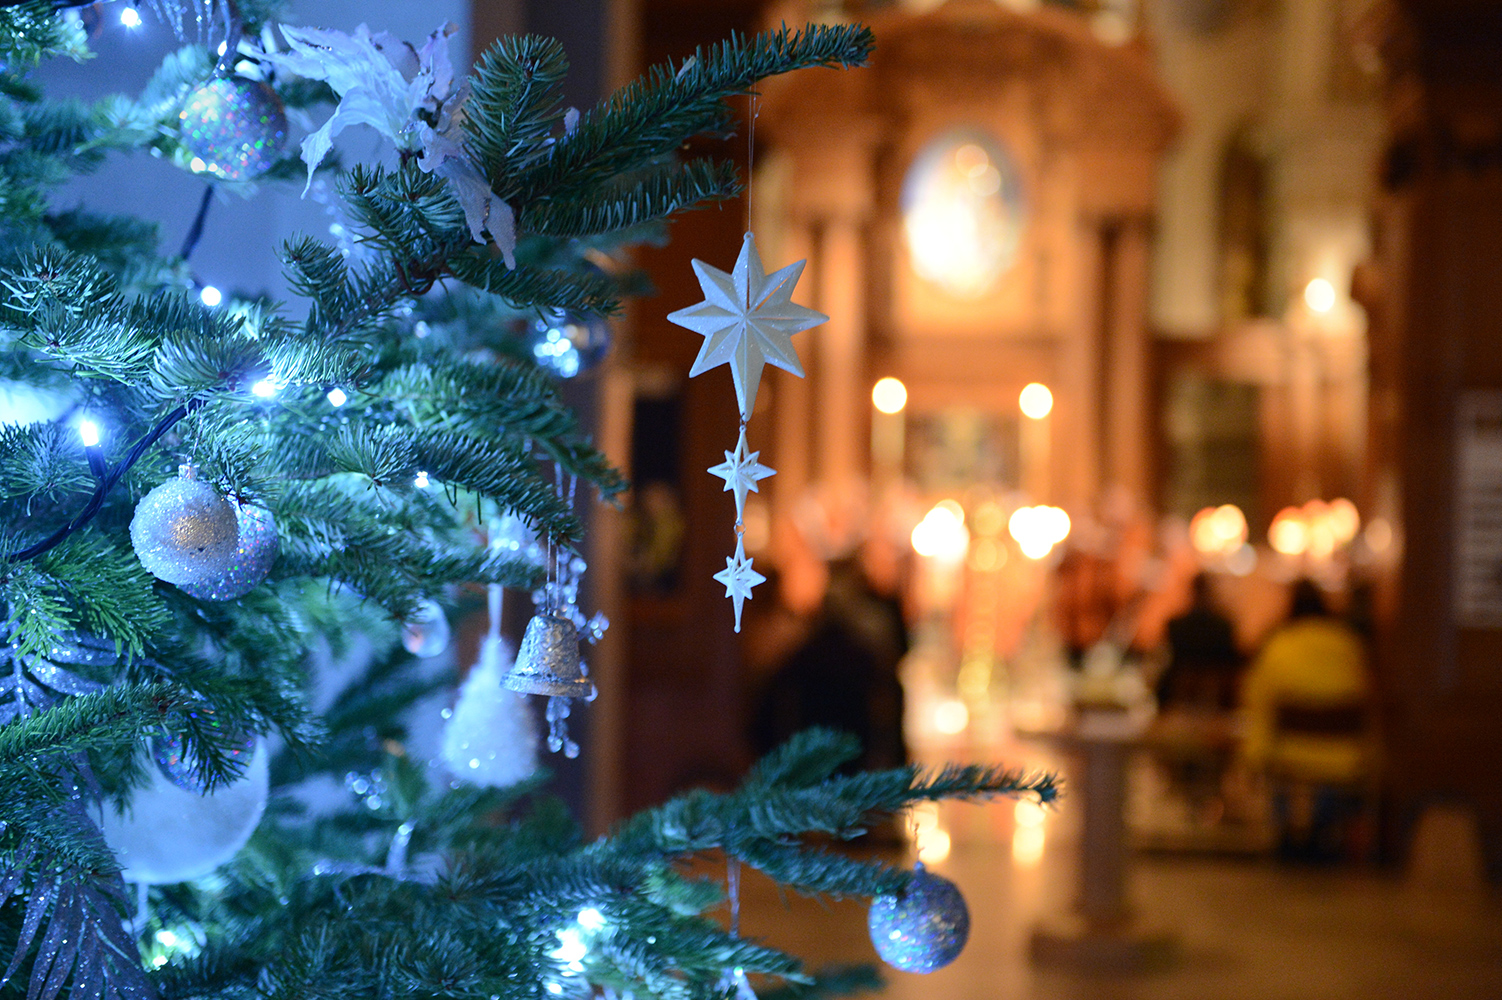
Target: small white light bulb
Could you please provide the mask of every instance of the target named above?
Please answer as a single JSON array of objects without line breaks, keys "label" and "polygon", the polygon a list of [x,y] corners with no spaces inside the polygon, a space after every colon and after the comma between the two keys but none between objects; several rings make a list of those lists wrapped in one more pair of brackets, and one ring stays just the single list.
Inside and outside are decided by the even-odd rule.
[{"label": "small white light bulb", "polygon": [[326,397],[329,403],[336,408],[344,405],[348,400],[347,394],[342,389],[335,387],[328,392]]},{"label": "small white light bulb", "polygon": [[139,13],[134,6],[127,6],[121,11],[120,18],[121,24],[128,28],[134,29],[141,26],[142,20]]},{"label": "small white light bulb", "polygon": [[227,42],[222,41],[217,48],[217,54],[222,57],[226,53],[227,49]]},{"label": "small white light bulb", "polygon": [[86,419],[80,422],[78,428],[80,438],[84,446],[92,448],[98,445],[100,441],[100,431],[98,426],[94,421]]},{"label": "small white light bulb", "polygon": [[217,307],[223,302],[223,296],[221,292],[217,287],[210,285],[205,285],[199,292],[200,301],[206,306],[211,307]]},{"label": "small white light bulb", "polygon": [[251,391],[255,396],[263,398],[270,398],[276,395],[280,389],[280,385],[270,377],[259,380],[251,386]]},{"label": "small white light bulb", "polygon": [[200,157],[194,156],[189,163],[190,170],[195,173],[201,173],[207,169],[207,163]]},{"label": "small white light bulb", "polygon": [[414,487],[421,489],[425,489],[429,487],[430,483],[429,477],[427,471],[419,471],[414,480]]}]

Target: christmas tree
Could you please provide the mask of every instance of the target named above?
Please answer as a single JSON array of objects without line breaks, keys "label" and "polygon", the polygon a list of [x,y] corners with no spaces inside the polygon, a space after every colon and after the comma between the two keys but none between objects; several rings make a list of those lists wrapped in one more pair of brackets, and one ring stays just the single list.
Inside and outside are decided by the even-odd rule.
[{"label": "christmas tree", "polygon": [[[599,267],[631,243],[660,238],[672,213],[736,195],[739,179],[728,161],[680,156],[686,140],[734,131],[726,100],[774,73],[862,64],[873,42],[860,26],[821,26],[732,40],[651,73],[582,114],[562,104],[565,53],[547,38],[505,38],[483,54],[468,80],[455,77],[443,28],[415,46],[383,34],[284,27],[269,3],[152,4],[191,29],[142,93],[86,103],[50,99],[28,74],[45,59],[87,57],[89,16],[41,0],[0,6],[0,388],[33,411],[0,428],[0,989],[36,1000],[58,997],[315,996],[583,997],[599,993],[681,998],[773,989],[800,996],[864,985],[860,973],[812,974],[793,957],[740,938],[723,919],[727,885],[686,863],[707,858],[752,867],[801,892],[879,896],[892,941],[954,902],[941,880],[853,858],[828,846],[917,801],[1008,794],[1053,795],[1051,781],[984,767],[841,774],[858,749],[841,734],[810,731],[762,762],[733,794],[692,793],[635,817],[592,843],[528,768],[477,766],[486,780],[451,781],[404,751],[401,710],[452,681],[426,673],[418,656],[443,646],[444,610],[465,585],[530,589],[569,635],[601,628],[577,609],[579,504],[612,499],[626,487],[561,400],[557,382],[637,280],[625,269]],[[181,165],[185,198],[211,185],[254,198],[254,185],[320,183],[336,188],[349,237],[341,246],[308,239],[245,252],[279,254],[297,301],[227,298],[194,282],[188,261],[213,195],[176,256],[138,219],[55,204],[61,183],[142,150]],[[591,686],[577,670],[518,676],[493,634],[465,696],[488,697],[496,683],[550,697],[554,747],[566,746],[566,700]],[[397,153],[388,166],[340,163],[331,140],[351,124],[383,131]],[[361,675],[314,713],[315,671],[360,647]],[[310,809],[297,791],[322,779],[348,785],[341,809]],[[488,703],[459,714],[523,740],[528,728]],[[322,123],[289,149],[287,110]],[[445,757],[469,753],[468,737],[446,742]]]}]

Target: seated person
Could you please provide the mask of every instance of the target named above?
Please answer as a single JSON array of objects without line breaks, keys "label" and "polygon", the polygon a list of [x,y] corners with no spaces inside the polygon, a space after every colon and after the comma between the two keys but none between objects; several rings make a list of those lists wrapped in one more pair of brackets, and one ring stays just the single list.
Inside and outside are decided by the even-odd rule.
[{"label": "seated person", "polygon": [[[1241,755],[1248,766],[1272,780],[1282,828],[1284,853],[1331,861],[1339,852],[1334,842],[1341,816],[1349,813],[1356,787],[1368,777],[1372,766],[1367,704],[1370,688],[1365,649],[1359,636],[1346,624],[1328,613],[1317,586],[1303,579],[1295,586],[1289,621],[1274,631],[1254,660],[1242,687],[1246,729]],[[1309,817],[1291,816],[1301,799],[1307,800]]]},{"label": "seated person", "polygon": [[1227,711],[1235,707],[1237,682],[1243,659],[1236,646],[1230,621],[1215,607],[1208,574],[1200,573],[1193,578],[1193,603],[1185,613],[1170,620],[1167,625],[1169,661],[1157,684],[1156,694],[1161,709],[1179,708],[1194,710]]}]

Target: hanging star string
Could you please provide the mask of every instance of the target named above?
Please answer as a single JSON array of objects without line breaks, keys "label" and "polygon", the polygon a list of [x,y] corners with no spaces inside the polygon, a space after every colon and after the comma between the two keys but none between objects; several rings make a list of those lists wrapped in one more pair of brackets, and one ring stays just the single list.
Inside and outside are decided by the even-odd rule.
[{"label": "hanging star string", "polygon": [[751,233],[747,232],[732,274],[724,272],[696,259],[691,262],[705,296],[704,302],[670,313],[667,320],[702,335],[705,339],[690,371],[691,378],[722,364],[730,365],[742,421],[750,419],[764,366],[768,363],[803,378],[804,372],[791,341],[792,335],[828,321],[826,314],[791,302],[791,295],[806,262],[801,260],[768,275],[764,269]]},{"label": "hanging star string", "polygon": [[736,450],[724,452],[726,461],[708,469],[709,473],[723,479],[725,483],[723,491],[734,491],[737,524],[743,524],[747,491],[759,493],[758,481],[776,474],[775,470],[757,462],[760,451],[748,452],[745,424],[741,424]]},{"label": "hanging star string", "polygon": [[742,538],[738,537],[734,557],[726,557],[726,568],[714,575],[714,579],[725,586],[727,598],[731,599],[734,607],[735,631],[739,633],[743,604],[744,600],[752,598],[751,589],[767,579],[752,568],[752,560],[745,555]]},{"label": "hanging star string", "polygon": [[760,451],[749,451],[745,429],[754,408],[763,369],[768,363],[803,378],[804,373],[791,336],[827,321],[827,315],[792,302],[790,298],[806,263],[802,260],[767,275],[751,232],[747,232],[733,271],[729,274],[696,259],[691,262],[706,297],[702,303],[673,312],[666,318],[705,337],[689,374],[692,378],[722,364],[730,366],[740,414],[739,437],[734,451],[725,451],[725,462],[707,470],[725,481],[724,491],[734,492],[735,506],[736,555],[726,558],[726,568],[713,578],[726,586],[726,596],[733,601],[735,629],[739,633],[744,601],[752,596],[751,589],[767,579],[755,571],[744,550],[746,493],[759,492],[758,481],[776,473],[757,461]]}]

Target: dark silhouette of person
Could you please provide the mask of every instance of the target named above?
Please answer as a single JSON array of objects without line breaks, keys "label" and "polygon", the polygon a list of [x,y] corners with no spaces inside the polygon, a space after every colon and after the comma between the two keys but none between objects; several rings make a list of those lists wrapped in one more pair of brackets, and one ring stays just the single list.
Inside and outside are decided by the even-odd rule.
[{"label": "dark silhouette of person", "polygon": [[859,739],[864,751],[850,770],[866,770],[902,766],[908,759],[902,728],[904,698],[897,667],[907,651],[907,630],[896,601],[877,593],[855,559],[832,562],[826,595],[807,638],[793,650],[769,682],[754,715],[752,742],[763,754],[804,728],[822,726],[851,733]]},{"label": "dark silhouette of person", "polygon": [[1199,572],[1192,581],[1193,601],[1188,611],[1168,621],[1167,632],[1170,655],[1168,665],[1158,680],[1156,692],[1160,709],[1172,708],[1215,711],[1227,711],[1235,707],[1238,696],[1237,685],[1242,666],[1242,657],[1235,643],[1231,622],[1215,607],[1209,575]]}]

